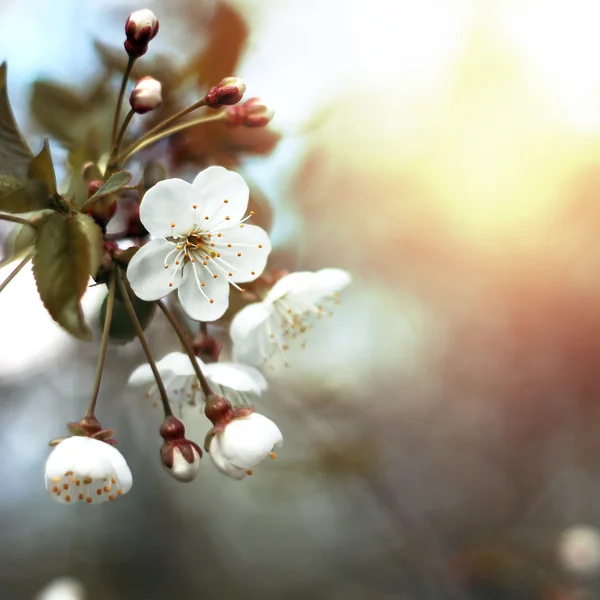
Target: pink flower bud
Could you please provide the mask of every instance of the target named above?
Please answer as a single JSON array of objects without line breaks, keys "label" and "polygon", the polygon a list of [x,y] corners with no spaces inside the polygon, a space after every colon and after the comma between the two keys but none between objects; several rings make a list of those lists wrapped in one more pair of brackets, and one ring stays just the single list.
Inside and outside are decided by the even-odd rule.
[{"label": "pink flower bud", "polygon": [[189,482],[195,479],[199,469],[200,459],[202,455],[202,451],[197,444],[185,438],[185,428],[183,424],[173,416],[165,417],[160,429],[160,433],[165,441],[160,450],[162,463],[169,475],[181,482]]},{"label": "pink flower bud", "polygon": [[240,78],[236,77],[227,77],[218,84],[212,87],[206,95],[204,100],[207,106],[215,109],[225,105],[233,105],[238,103],[242,98],[246,90],[246,86]]},{"label": "pink flower bud", "polygon": [[154,110],[162,105],[162,87],[160,82],[152,77],[147,76],[142,78],[137,82],[130,95],[129,101],[132,108],[136,113],[141,114]]},{"label": "pink flower bud", "polygon": [[251,98],[241,105],[231,106],[226,109],[227,113],[227,120],[229,125],[234,126],[257,127],[264,127],[271,121],[274,115],[273,109],[269,107],[258,98]]},{"label": "pink flower bud", "polygon": [[126,21],[125,30],[127,38],[124,45],[127,52],[130,57],[138,58],[147,52],[149,41],[153,39],[157,34],[159,29],[159,21],[152,11],[148,9],[143,9],[131,13]]}]

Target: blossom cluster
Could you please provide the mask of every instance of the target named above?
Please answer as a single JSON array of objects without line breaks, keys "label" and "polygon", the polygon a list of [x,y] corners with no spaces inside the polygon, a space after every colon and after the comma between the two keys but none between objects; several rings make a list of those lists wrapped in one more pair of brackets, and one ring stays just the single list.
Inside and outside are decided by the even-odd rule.
[{"label": "blossom cluster", "polygon": [[[159,21],[148,8],[130,14],[125,25],[127,64],[115,110],[110,147],[102,164],[88,162],[81,173],[88,196],[77,203],[52,192],[57,187],[49,153],[33,160],[28,172],[35,177],[46,177],[50,164],[51,176],[41,187],[34,181],[30,188],[42,194],[32,200],[32,191],[0,201],[0,211],[29,212],[33,202],[40,211],[54,211],[52,217],[28,221],[19,217],[3,218],[39,228],[32,253],[38,290],[54,320],[81,339],[90,334],[78,306],[86,286],[80,272],[108,288],[101,319],[103,326],[97,372],[89,407],[81,421],[68,423],[69,437],[52,440],[54,448],[46,462],[45,483],[50,496],[63,504],[112,502],[132,489],[133,477],[127,462],[116,446],[115,431],[101,427],[95,413],[109,339],[138,339],[148,361],[134,370],[129,379],[130,386],[145,386],[151,405],[162,407],[160,459],[167,473],[179,482],[191,482],[198,475],[204,450],[218,471],[237,481],[245,478],[282,444],[283,436],[276,423],[253,409],[252,403],[268,391],[267,375],[291,364],[288,349],[305,347],[307,337],[321,318],[331,315],[340,291],[350,283],[350,274],[335,268],[289,273],[269,268],[272,245],[268,231],[252,222],[249,185],[239,173],[215,164],[199,172],[192,182],[152,171],[144,160],[144,148],[185,129],[220,120],[224,131],[231,127],[264,128],[273,120],[273,110],[257,98],[244,99],[246,84],[232,75],[209,87],[201,99],[163,119],[125,147],[131,120],[163,107],[163,84],[148,75],[138,80],[129,94],[130,111],[122,120],[120,112],[134,63],[148,52],[150,43],[159,33]],[[181,351],[166,351],[155,361],[144,332],[159,307],[181,341]],[[63,260],[71,296],[54,296],[56,287],[45,272],[60,271],[55,261],[65,258],[55,248],[77,251],[79,260]],[[184,411],[193,416],[203,413],[211,423],[202,446],[185,436]],[[126,229],[116,237],[107,228],[126,192],[136,198],[125,219]],[[123,168],[135,156],[144,177],[137,185],[128,185],[133,175]],[[207,328],[217,322],[229,328],[228,339],[217,339]],[[208,117],[188,120],[187,115],[201,108],[208,109]],[[192,335],[189,322],[199,322],[200,335]],[[76,273],[67,271],[76,262]]]}]

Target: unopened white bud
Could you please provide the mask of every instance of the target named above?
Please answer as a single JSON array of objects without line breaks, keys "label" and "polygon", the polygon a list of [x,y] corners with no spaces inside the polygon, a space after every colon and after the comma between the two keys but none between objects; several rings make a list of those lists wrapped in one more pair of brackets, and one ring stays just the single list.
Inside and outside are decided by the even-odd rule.
[{"label": "unopened white bud", "polygon": [[126,35],[125,48],[128,54],[132,57],[137,58],[145,54],[148,48],[148,43],[157,35],[159,28],[159,21],[152,11],[148,9],[141,9],[130,14],[126,22],[125,29]]},{"label": "unopened white bud", "polygon": [[557,553],[559,562],[564,570],[574,575],[583,576],[588,576],[597,573],[600,569],[600,534],[597,529],[588,525],[577,525],[567,529],[559,536],[557,547]]},{"label": "unopened white bud", "polygon": [[129,101],[132,108],[136,113],[141,114],[154,110],[162,105],[162,86],[159,81],[151,77],[147,76],[142,78],[137,82],[130,95]]}]

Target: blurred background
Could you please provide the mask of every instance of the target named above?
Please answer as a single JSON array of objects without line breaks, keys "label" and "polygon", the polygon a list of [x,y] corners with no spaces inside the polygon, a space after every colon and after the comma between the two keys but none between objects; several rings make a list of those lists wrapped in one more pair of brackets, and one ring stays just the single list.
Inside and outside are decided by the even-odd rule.
[{"label": "blurred background", "polygon": [[[277,110],[268,130],[225,131],[222,126],[188,132],[151,152],[172,174],[188,178],[210,163],[237,168],[251,181],[258,219],[272,231],[274,265],[292,270],[342,267],[354,275],[333,318],[311,333],[309,347],[293,356],[291,369],[270,375],[270,391],[256,406],[280,424],[286,442],[278,457],[242,484],[225,479],[205,459],[198,480],[185,487],[163,475],[158,459],[160,413],[150,408],[141,391],[125,388],[129,372],[144,360],[136,343],[111,346],[97,416],[113,428],[136,479],[132,492],[114,505],[70,508],[49,501],[42,480],[48,440],[64,433],[64,424],[84,412],[99,346],[71,341],[44,313],[30,272],[24,271],[0,296],[0,541],[0,600],[29,600],[48,580],[71,575],[84,583],[88,600],[125,600],[174,598],[293,600],[508,599],[577,600],[600,597],[600,244],[597,232],[600,224],[600,4],[595,0],[462,0],[166,0],[147,3],[160,19],[160,33],[138,66],[163,80],[167,107],[183,107],[226,74],[244,77],[250,96],[261,96]],[[0,59],[9,61],[8,84],[15,113],[35,151],[48,134],[56,162],[76,168],[101,152],[125,60],[123,24],[129,12],[143,7],[128,0],[0,1]],[[147,330],[157,358],[178,347],[160,317]],[[186,421],[191,439],[203,440],[208,424],[201,416]],[[104,291],[94,288],[84,299],[91,320]]]}]

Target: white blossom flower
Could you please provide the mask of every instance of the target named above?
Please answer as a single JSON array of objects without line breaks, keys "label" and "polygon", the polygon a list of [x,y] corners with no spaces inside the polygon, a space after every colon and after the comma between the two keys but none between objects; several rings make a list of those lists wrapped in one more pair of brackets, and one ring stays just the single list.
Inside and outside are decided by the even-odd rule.
[{"label": "white blossom flower", "polygon": [[600,532],[595,528],[588,525],[577,525],[569,528],[562,532],[558,540],[557,547],[557,553],[558,559],[561,565],[566,571],[579,576],[585,576],[592,575],[600,571]]},{"label": "white blossom flower", "polygon": [[39,591],[34,600],[84,600],[86,595],[84,586],[80,581],[71,577],[61,577],[51,581]]},{"label": "white blossom flower", "polygon": [[82,436],[73,436],[62,441],[54,449],[46,462],[45,477],[47,491],[56,500],[67,503],[79,501],[95,504],[113,500],[117,497],[128,492],[132,485],[132,474],[122,454],[114,447],[102,441]]},{"label": "white blossom flower", "polygon": [[252,473],[252,469],[260,463],[267,457],[275,458],[274,448],[281,445],[283,441],[281,432],[275,423],[263,415],[257,413],[253,413],[248,416],[234,419],[212,437],[209,447],[209,454],[217,469],[232,478],[239,480]]},{"label": "white blossom flower", "polygon": [[296,342],[305,345],[305,333],[312,325],[312,317],[331,316],[331,312],[325,309],[325,303],[337,300],[339,291],[351,282],[349,272],[341,269],[328,268],[315,272],[297,272],[286,275],[277,282],[261,302],[250,304],[237,313],[231,323],[230,334],[234,344],[233,350],[236,361],[257,365],[267,363],[274,367],[278,359],[287,365],[284,355],[290,344]]},{"label": "white blossom flower", "polygon": [[[198,404],[198,396],[203,399],[199,384],[189,357],[185,354],[180,352],[172,352],[157,362],[157,366],[172,401]],[[259,371],[248,365],[224,362],[210,363],[206,364],[196,357],[199,366],[210,384],[226,387],[244,393],[262,394],[267,388],[267,382]],[[136,368],[131,375],[128,383],[133,386],[144,385],[151,385],[146,397],[158,399],[158,391],[152,371],[149,365],[145,363]]]},{"label": "white blossom flower", "polygon": [[162,180],[147,191],[140,206],[140,221],[155,238],[138,251],[129,264],[127,274],[130,284],[137,296],[144,300],[156,300],[177,289],[183,309],[193,320],[212,321],[222,316],[228,307],[230,284],[239,289],[237,283],[254,281],[264,270],[271,246],[267,233],[258,226],[244,224],[249,197],[249,188],[241,176],[222,167],[209,167],[200,173],[191,184],[179,179]]}]

